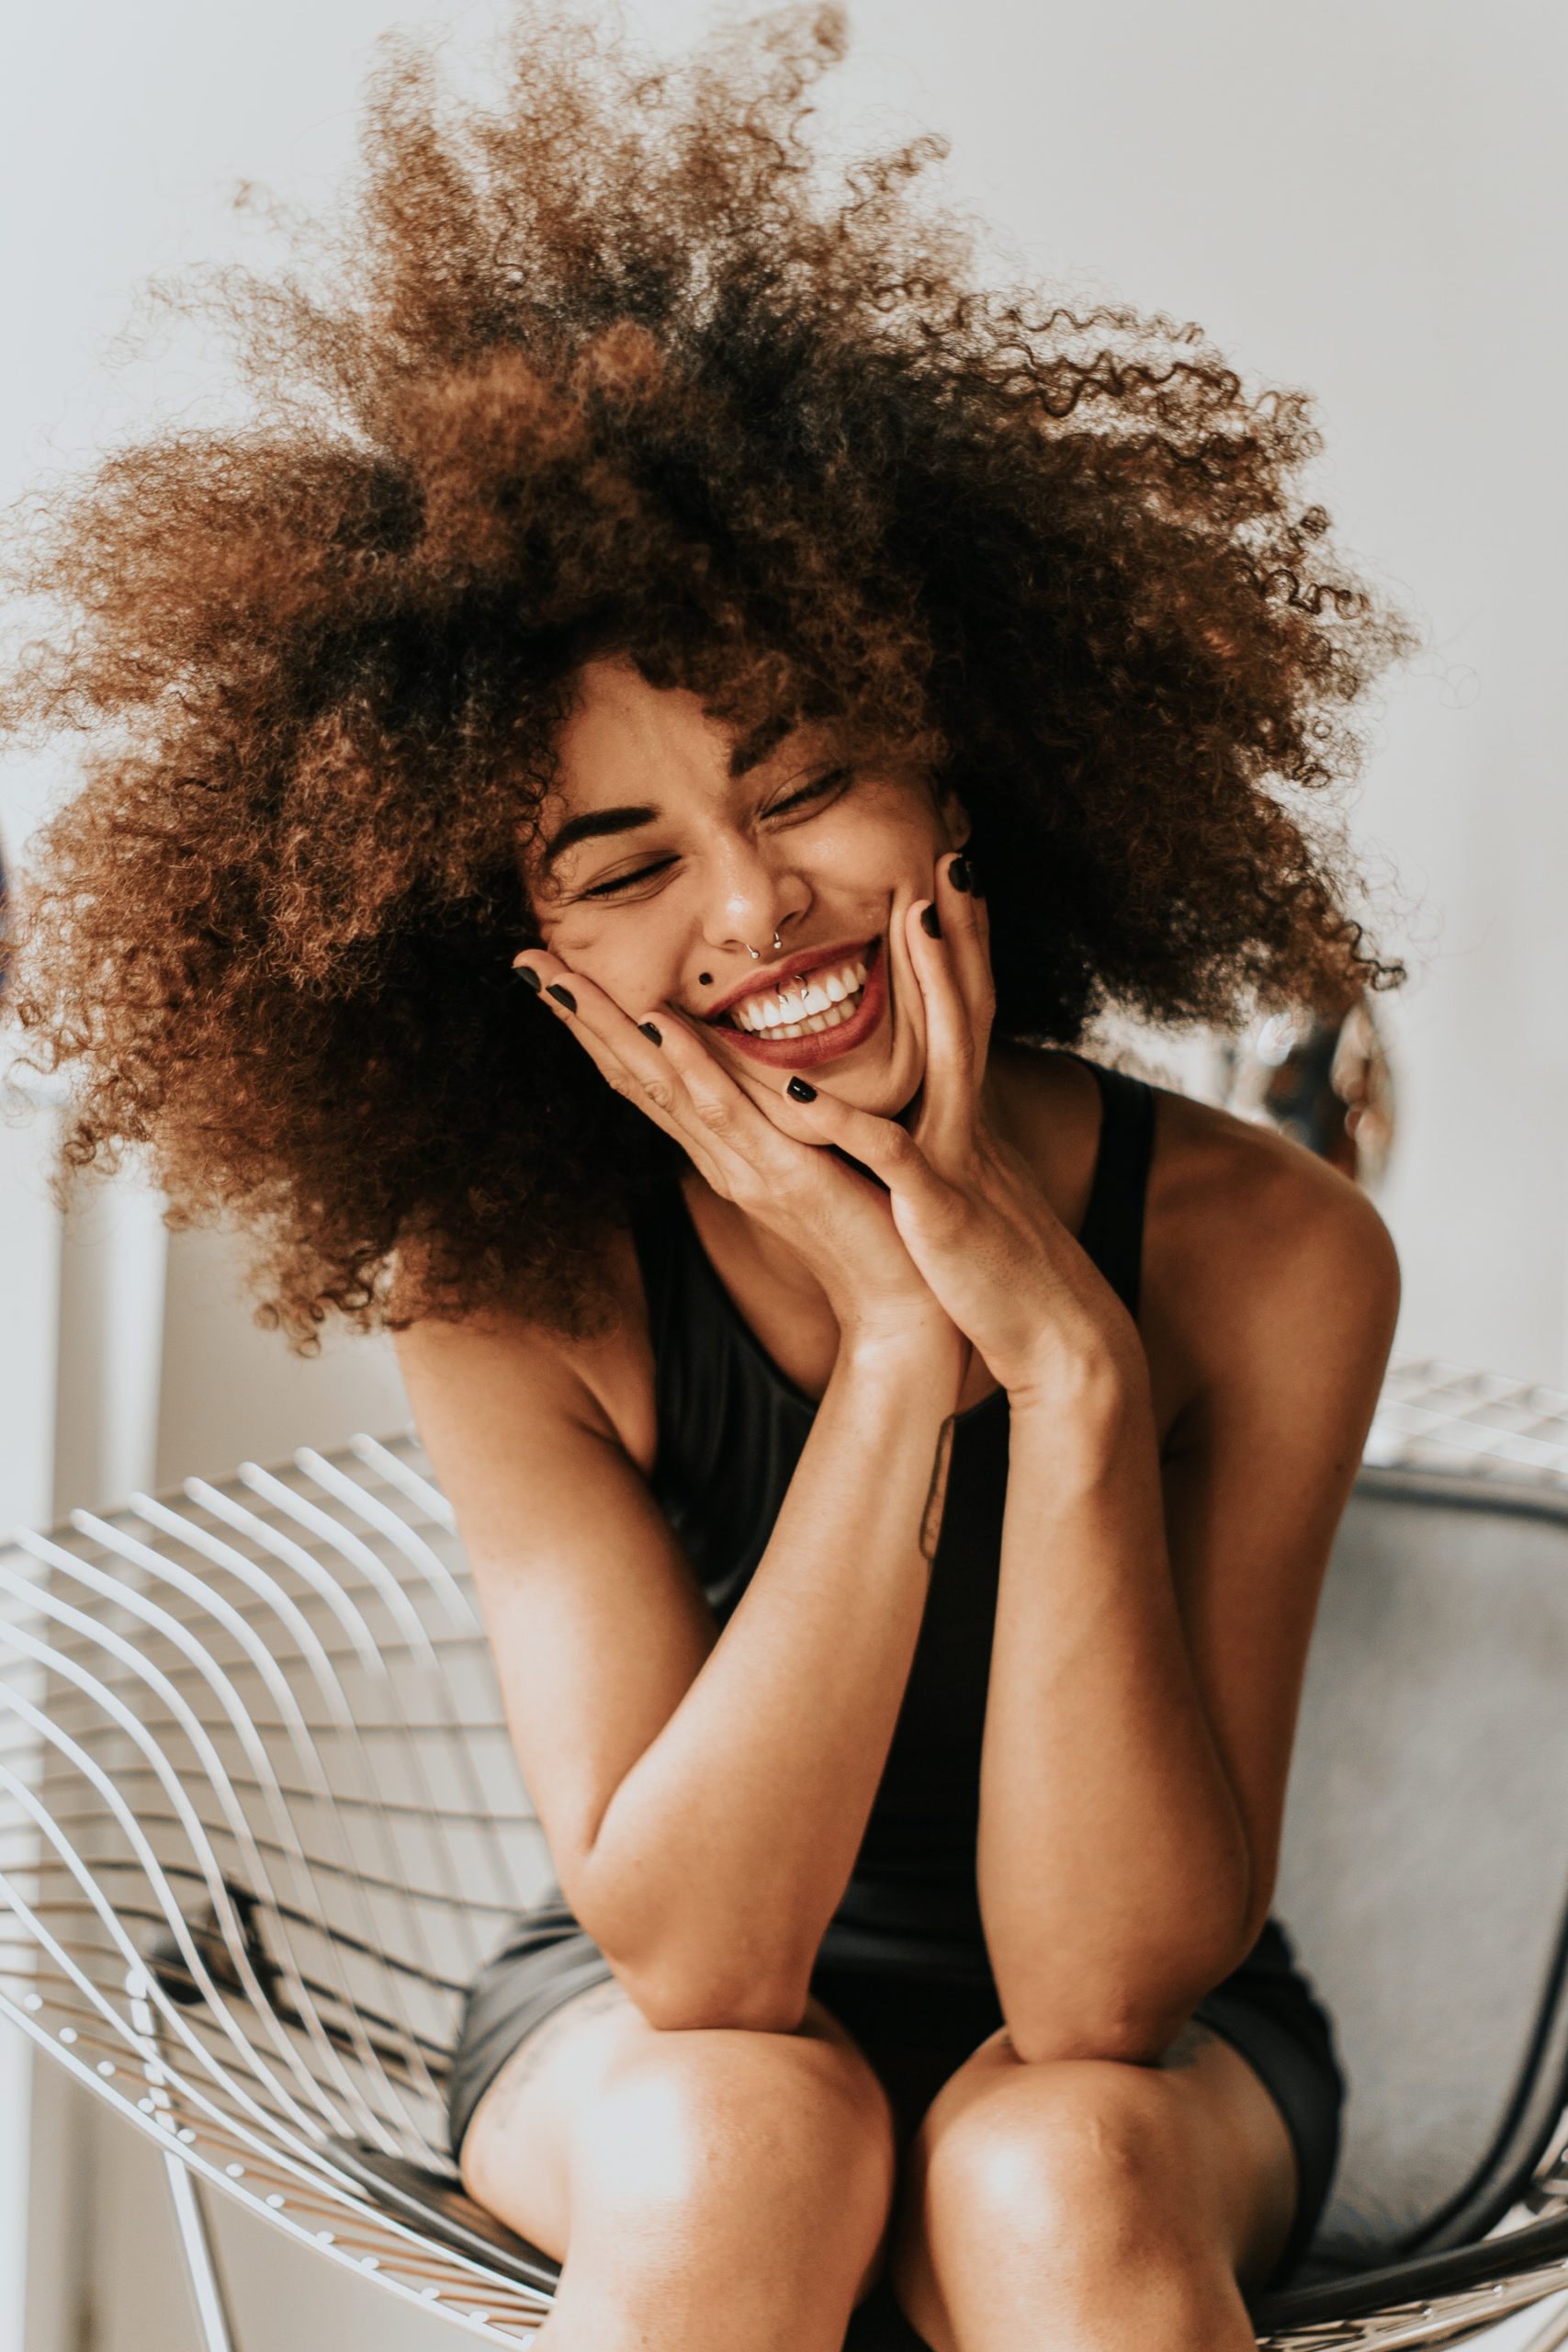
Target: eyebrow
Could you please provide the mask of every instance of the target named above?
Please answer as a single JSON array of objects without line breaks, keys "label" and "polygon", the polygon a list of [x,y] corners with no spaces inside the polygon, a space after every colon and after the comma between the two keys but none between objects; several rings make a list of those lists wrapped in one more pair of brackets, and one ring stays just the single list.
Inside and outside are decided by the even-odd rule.
[{"label": "eyebrow", "polygon": [[[557,859],[583,841],[616,835],[657,820],[661,812],[650,804],[632,804],[585,812],[564,822],[542,854],[540,874],[547,873]],[[732,753],[728,765],[730,776],[738,778],[754,769],[789,737],[803,731],[798,726],[774,725],[757,729],[748,744]]]},{"label": "eyebrow", "polygon": [[617,834],[654,822],[660,811],[649,805],[628,805],[589,811],[567,820],[558,830],[543,854],[540,871],[547,871],[560,855],[581,841]]}]

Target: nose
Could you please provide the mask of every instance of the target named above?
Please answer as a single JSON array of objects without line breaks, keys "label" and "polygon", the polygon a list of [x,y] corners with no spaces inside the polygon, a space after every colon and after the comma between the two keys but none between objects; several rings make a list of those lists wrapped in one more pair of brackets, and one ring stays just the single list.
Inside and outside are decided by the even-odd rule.
[{"label": "nose", "polygon": [[767,954],[775,936],[783,937],[784,924],[806,910],[811,893],[783,853],[737,829],[726,836],[713,862],[713,878],[704,926],[705,940],[716,949],[741,947]]}]

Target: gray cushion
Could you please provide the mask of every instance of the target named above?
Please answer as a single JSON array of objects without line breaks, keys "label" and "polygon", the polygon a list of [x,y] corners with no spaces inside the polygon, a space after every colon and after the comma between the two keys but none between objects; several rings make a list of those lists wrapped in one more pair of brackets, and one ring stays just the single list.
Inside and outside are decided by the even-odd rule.
[{"label": "gray cushion", "polygon": [[1314,2249],[1331,2261],[1360,2262],[1464,2241],[1506,2208],[1562,2104],[1564,2018],[1557,1973],[1568,1869],[1568,1503],[1428,1474],[1365,1469],[1341,1528],[1310,1658],[1276,1905],[1334,2018],[1350,2090],[1339,2176]]}]

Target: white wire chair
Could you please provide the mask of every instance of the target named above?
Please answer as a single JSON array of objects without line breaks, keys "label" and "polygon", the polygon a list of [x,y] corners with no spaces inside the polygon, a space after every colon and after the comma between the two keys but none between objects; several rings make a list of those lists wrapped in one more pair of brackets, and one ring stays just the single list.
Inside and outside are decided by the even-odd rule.
[{"label": "white wire chair", "polygon": [[[239,1473],[14,1540],[0,1563],[0,2013],[141,2132],[166,2169],[209,2352],[237,2352],[203,2211],[213,2189],[364,2276],[367,2294],[410,2297],[498,2344],[526,2337],[548,2314],[556,2266],[461,2197],[446,2154],[443,2082],[462,1992],[513,1914],[542,1892],[549,1860],[514,1762],[454,1521],[412,1435]],[[1259,2343],[1273,2348],[1448,2345],[1568,2286],[1568,2010],[1561,1927],[1568,1860],[1552,1850],[1550,1912],[1512,2035],[1476,2141],[1400,2202],[1388,2179],[1423,2168],[1385,2148],[1354,2158],[1316,2277],[1256,2312]],[[1383,1590],[1364,1566],[1398,1519],[1407,1554],[1411,1512],[1458,1511],[1490,1543],[1500,1527],[1541,1541],[1529,1604],[1552,1610],[1568,1656],[1568,1397],[1427,1361],[1393,1366],[1329,1585]],[[1314,1803],[1300,1832],[1295,1780],[1283,1885],[1292,1923],[1338,1901],[1344,1858]],[[1303,1738],[1343,1758],[1345,1669],[1331,1659],[1314,1735],[1311,1675]],[[867,2305],[850,2345],[918,2340]],[[1386,2030],[1375,2016],[1357,2028],[1369,2049]],[[1568,2321],[1538,2344],[1568,2343]]]}]

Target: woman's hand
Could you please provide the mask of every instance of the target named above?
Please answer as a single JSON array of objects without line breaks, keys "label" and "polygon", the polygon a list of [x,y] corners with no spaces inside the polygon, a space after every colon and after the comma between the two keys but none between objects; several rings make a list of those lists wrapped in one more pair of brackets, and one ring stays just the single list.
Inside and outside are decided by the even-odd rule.
[{"label": "woman's hand", "polygon": [[936,901],[915,902],[907,911],[907,943],[924,1001],[928,1058],[917,1114],[909,1128],[844,1104],[824,1090],[801,1109],[807,1132],[852,1156],[886,1183],[897,1230],[931,1290],[1017,1404],[1067,1406],[1134,1372],[1144,1362],[1135,1326],[1116,1295],[1054,1211],[1022,1157],[996,1132],[987,1110],[984,1078],[995,1004],[984,903],[967,886],[968,864],[958,854],[938,865]]},{"label": "woman's hand", "polygon": [[592,981],[545,951],[529,950],[514,959],[514,969],[543,991],[541,1001],[564,1021],[610,1084],[679,1143],[710,1188],[789,1247],[821,1284],[845,1342],[859,1348],[910,1340],[929,1347],[953,1374],[955,1396],[967,1363],[969,1349],[912,1261],[896,1225],[888,1195],[836,1158],[803,1107],[770,1094],[766,1114],[702,1040],[701,1024],[664,1004],[654,1008],[645,1023],[637,1022]]}]

